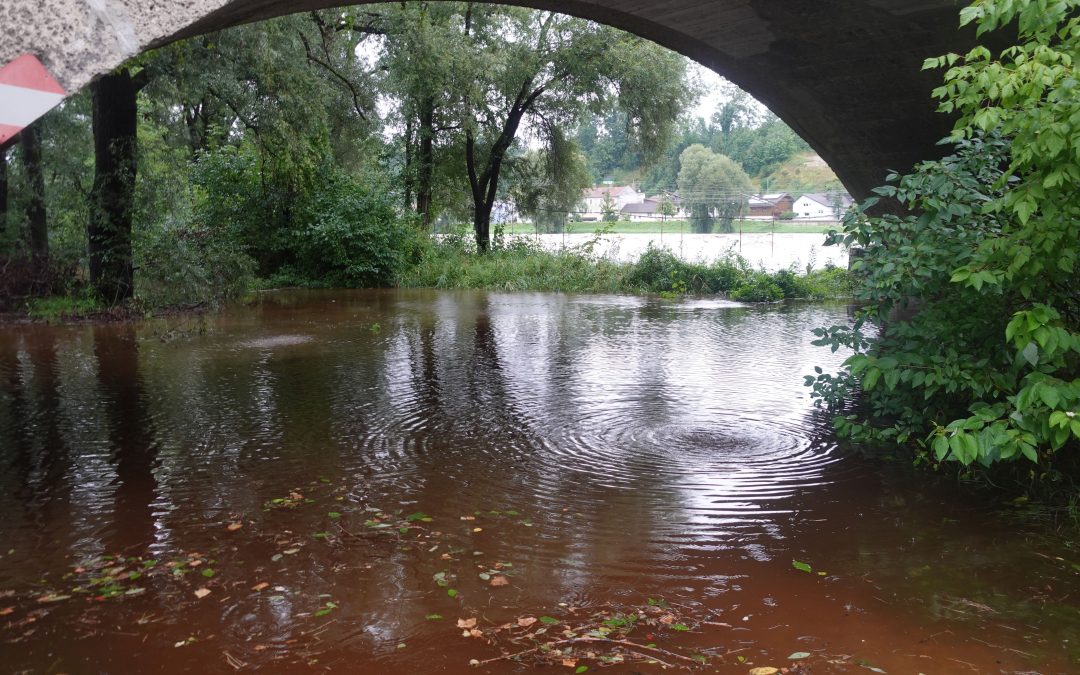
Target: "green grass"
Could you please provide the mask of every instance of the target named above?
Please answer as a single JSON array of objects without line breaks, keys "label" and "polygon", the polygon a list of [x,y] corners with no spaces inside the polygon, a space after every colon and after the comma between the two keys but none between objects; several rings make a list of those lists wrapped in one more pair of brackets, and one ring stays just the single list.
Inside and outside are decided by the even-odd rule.
[{"label": "green grass", "polygon": [[[690,224],[686,221],[617,221],[608,223],[602,222],[578,222],[568,223],[566,229],[568,234],[591,234],[610,228],[610,232],[617,234],[658,234],[662,231],[666,235],[678,235],[681,226],[683,233],[691,233]],[[740,226],[744,234],[775,232],[777,234],[823,233],[839,227],[836,223],[818,223],[783,221],[765,221],[745,220],[735,223],[735,233],[739,232]],[[534,234],[536,230],[533,225],[525,223],[517,223],[510,225],[504,225],[505,234]]]},{"label": "green grass", "polygon": [[54,296],[50,297],[33,299],[28,302],[27,314],[32,318],[52,322],[67,318],[81,317],[103,309],[103,305],[95,298],[87,296],[80,297],[76,296]]},{"label": "green grass", "polygon": [[399,276],[399,285],[406,287],[430,287],[446,289],[483,289],[503,291],[549,291],[583,293],[657,293],[670,298],[685,294],[720,295],[747,302],[776,301],[788,298],[847,298],[852,294],[852,277],[844,268],[830,268],[801,275],[790,269],[772,273],[755,269],[742,257],[732,253],[707,263],[690,263],[680,259],[667,249],[649,248],[635,263],[621,263],[593,255],[587,246],[549,252],[525,239],[516,239],[509,245],[480,256],[469,249],[467,238],[451,237],[440,243],[432,243],[416,263]]}]

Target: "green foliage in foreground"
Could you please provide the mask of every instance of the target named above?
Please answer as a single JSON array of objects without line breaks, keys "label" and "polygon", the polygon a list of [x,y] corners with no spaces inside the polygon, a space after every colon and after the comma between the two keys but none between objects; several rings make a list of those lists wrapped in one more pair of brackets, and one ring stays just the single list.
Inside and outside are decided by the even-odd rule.
[{"label": "green foliage in foreground", "polygon": [[[856,296],[869,304],[853,327],[838,326],[818,330],[820,344],[853,349],[840,373],[807,376],[815,396],[836,407],[859,395],[865,404],[860,413],[837,418],[837,429],[854,437],[915,444],[925,459],[988,467],[1002,461],[1022,461],[1024,472],[1034,478],[1061,479],[1074,474],[1080,448],[1080,292],[1076,268],[1080,237],[1080,92],[1073,65],[1080,57],[1080,2],[985,0],[964,11],[963,23],[976,22],[980,33],[1018,21],[1021,42],[995,59],[986,48],[929,60],[928,67],[950,66],[938,94],[944,111],[960,114],[952,138],[956,154],[937,162],[928,162],[876,192],[901,204],[912,215],[872,217],[853,214],[836,240],[865,247],[864,278]],[[877,324],[876,334],[862,330],[866,322]]]},{"label": "green foliage in foreground", "polygon": [[691,263],[682,260],[669,250],[650,247],[636,263],[619,263],[593,254],[588,246],[552,251],[545,250],[525,239],[516,239],[483,255],[476,254],[462,237],[448,237],[426,249],[417,264],[406,269],[400,279],[401,286],[453,289],[483,289],[513,291],[549,291],[587,293],[657,293],[671,297],[683,294],[723,294],[737,300],[749,302],[771,302],[789,298],[809,298],[820,299],[849,297],[852,289],[851,277],[845,269],[833,268],[801,274],[789,269],[773,273],[753,269],[745,259],[732,252],[710,263]]}]

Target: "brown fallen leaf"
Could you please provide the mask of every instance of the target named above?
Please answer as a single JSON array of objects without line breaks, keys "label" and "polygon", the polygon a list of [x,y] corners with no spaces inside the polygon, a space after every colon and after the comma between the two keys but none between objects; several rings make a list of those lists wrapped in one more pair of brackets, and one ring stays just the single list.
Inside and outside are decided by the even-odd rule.
[{"label": "brown fallen leaf", "polygon": [[188,563],[189,567],[195,568],[201,566],[203,563],[203,561],[198,559],[194,559],[196,560],[192,560]]},{"label": "brown fallen leaf", "polygon": [[758,667],[750,670],[748,675],[774,675],[780,672],[780,670],[774,667]]},{"label": "brown fallen leaf", "polygon": [[472,531],[475,533],[478,533],[483,531],[483,529],[479,527],[475,527]]},{"label": "brown fallen leaf", "polygon": [[450,560],[452,556],[448,553],[444,553],[439,557],[444,560]]},{"label": "brown fallen leaf", "polygon": [[490,581],[490,585],[496,587],[509,585],[509,580],[505,576],[497,575],[492,577]]},{"label": "brown fallen leaf", "polygon": [[260,591],[268,587],[270,585],[266,582],[261,582],[252,587],[253,592],[254,591]]},{"label": "brown fallen leaf", "polygon": [[194,594],[197,598],[201,599],[211,594],[211,590],[204,587],[196,590]]},{"label": "brown fallen leaf", "polygon": [[15,608],[12,606],[11,606],[0,609],[0,616],[5,616],[9,615],[13,613]]},{"label": "brown fallen leaf", "polygon": [[521,627],[527,628],[537,622],[537,618],[529,616],[531,617],[521,617],[517,619],[517,624]]},{"label": "brown fallen leaf", "polygon": [[478,638],[483,636],[483,634],[481,630],[474,628],[475,629],[470,629],[468,632],[471,637]]},{"label": "brown fallen leaf", "polygon": [[659,618],[659,622],[663,624],[668,625],[672,624],[675,620],[674,615],[670,614],[665,614]]},{"label": "brown fallen leaf", "polygon": [[561,665],[569,668],[573,668],[577,665],[577,661],[574,659],[564,659],[561,661]]},{"label": "brown fallen leaf", "polygon": [[231,532],[237,531],[243,527],[243,524],[240,522],[232,522],[227,526],[227,530]]},{"label": "brown fallen leaf", "polygon": [[477,623],[477,619],[475,617],[467,619],[457,619],[457,628],[470,629],[475,627]]}]

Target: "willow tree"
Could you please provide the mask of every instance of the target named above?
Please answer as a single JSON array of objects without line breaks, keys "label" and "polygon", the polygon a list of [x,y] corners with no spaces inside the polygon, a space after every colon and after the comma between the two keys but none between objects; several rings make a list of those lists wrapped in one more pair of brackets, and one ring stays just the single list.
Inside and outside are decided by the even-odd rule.
[{"label": "willow tree", "polygon": [[464,132],[464,158],[473,208],[473,226],[478,251],[487,251],[491,242],[491,213],[500,194],[500,183],[510,150],[525,130],[547,149],[557,142],[555,132],[575,128],[586,113],[599,114],[616,109],[624,111],[629,132],[645,158],[657,157],[666,145],[678,115],[692,100],[683,58],[659,46],[616,29],[560,14],[507,7],[468,4],[460,6],[460,31],[469,49],[460,53],[455,65],[470,84],[462,88],[461,121]]},{"label": "willow tree", "polygon": [[531,218],[538,228],[548,232],[558,233],[563,231],[568,217],[581,203],[584,191],[591,183],[585,158],[572,140],[566,138],[554,129],[550,134],[553,141],[547,150],[530,150],[511,162],[512,185],[509,192],[519,212]]},{"label": "willow tree", "polygon": [[720,220],[721,231],[731,232],[734,219],[743,213],[749,194],[753,189],[751,181],[738,163],[699,144],[687,147],[680,156],[680,171],[678,177],[680,196],[691,212],[691,220],[694,232],[707,233],[712,231],[714,220]]}]

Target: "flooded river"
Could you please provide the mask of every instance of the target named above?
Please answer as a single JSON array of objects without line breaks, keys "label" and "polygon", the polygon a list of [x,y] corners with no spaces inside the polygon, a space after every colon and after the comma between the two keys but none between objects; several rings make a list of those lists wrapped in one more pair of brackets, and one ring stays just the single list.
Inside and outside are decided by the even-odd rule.
[{"label": "flooded river", "polygon": [[835,367],[843,357],[810,345],[810,328],[845,320],[844,306],[741,306],[714,299],[385,291],[275,293],[216,315],[147,325],[11,326],[0,328],[0,659],[12,673],[222,672],[489,673],[661,672],[665,664],[731,674],[772,667],[817,673],[1080,673],[1080,552],[1047,524],[994,509],[971,490],[837,446],[801,381],[815,366]]}]

